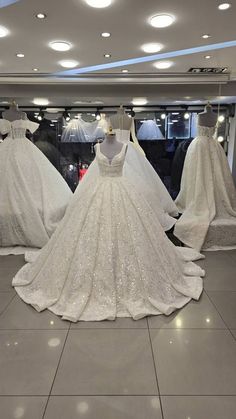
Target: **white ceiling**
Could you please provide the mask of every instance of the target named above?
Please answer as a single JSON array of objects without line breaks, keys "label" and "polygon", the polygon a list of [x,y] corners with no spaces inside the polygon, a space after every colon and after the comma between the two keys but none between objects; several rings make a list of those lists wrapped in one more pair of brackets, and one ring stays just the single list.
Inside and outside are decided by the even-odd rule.
[{"label": "white ceiling", "polygon": [[[182,88],[172,94],[173,83],[179,84],[176,74],[185,73],[192,67],[216,66],[229,68],[230,78],[227,82],[228,88],[222,88],[223,100],[232,101],[232,97],[236,95],[236,87],[232,80],[236,79],[236,48],[228,48],[209,53],[212,57],[209,61],[204,58],[205,53],[175,58],[173,67],[166,71],[170,78],[164,84],[158,79],[160,72],[154,68],[153,63],[138,64],[129,67],[131,78],[119,82],[120,68],[102,73],[112,73],[121,86],[122,95],[111,79],[107,80],[104,74],[97,74],[96,80],[66,80],[70,86],[66,94],[65,79],[51,79],[51,74],[63,70],[57,62],[63,59],[74,59],[79,61],[82,67],[143,56],[141,45],[151,42],[157,42],[164,45],[163,52],[178,50],[214,43],[236,40],[235,22],[236,18],[236,0],[231,0],[232,7],[228,11],[220,12],[217,7],[219,1],[209,0],[113,0],[112,6],[104,9],[98,9],[87,6],[84,0],[22,0],[12,5],[0,10],[0,25],[7,27],[10,31],[10,36],[0,39],[0,102],[14,97],[24,104],[30,104],[34,95],[42,94],[49,99],[51,104],[72,104],[76,100],[101,100],[109,104],[113,99],[113,104],[129,103],[134,96],[145,96],[152,104],[156,101],[197,100],[215,99],[219,94],[219,84],[216,79],[213,89],[211,78],[203,83],[199,78],[189,81],[184,77],[188,86],[183,86],[183,78],[181,78]],[[164,29],[155,29],[148,24],[148,18],[155,14],[165,12],[176,15],[176,21],[172,26]],[[53,51],[48,47],[48,43],[54,40],[66,40],[72,43],[73,47],[70,51],[61,53]],[[146,87],[151,82],[145,77],[142,82],[137,82],[136,74],[151,74],[156,78],[152,83],[155,88]],[[39,12],[47,13],[47,20],[37,20],[34,15]],[[110,38],[105,39],[100,36],[103,31],[113,34]],[[23,60],[16,57],[17,51],[26,54]],[[205,40],[200,37],[205,33],[211,34],[211,38]],[[103,55],[108,51],[113,56],[107,60]],[[36,74],[31,69],[38,67],[40,72]],[[199,85],[199,89],[195,89],[194,85]]]}]

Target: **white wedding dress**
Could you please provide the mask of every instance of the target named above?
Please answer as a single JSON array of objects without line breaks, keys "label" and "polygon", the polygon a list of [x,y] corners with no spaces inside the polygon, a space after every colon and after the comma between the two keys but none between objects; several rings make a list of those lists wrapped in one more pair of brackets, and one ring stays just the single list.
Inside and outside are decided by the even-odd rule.
[{"label": "white wedding dress", "polygon": [[[128,146],[126,158],[124,165],[124,177],[139,191],[140,195],[145,197],[156,214],[164,230],[167,231],[172,228],[176,221],[174,217],[178,215],[178,209],[158,175],[146,157],[137,140],[134,142],[130,142],[130,130],[115,129],[116,137],[118,141]],[[90,185],[93,181],[94,177],[98,176],[99,170],[96,158],[91,164],[86,174],[83,179],[83,190],[90,187]],[[78,193],[82,192],[82,188]]]},{"label": "white wedding dress", "polygon": [[24,253],[24,247],[32,247],[41,248],[46,244],[64,215],[68,203],[73,194],[62,177],[59,173],[38,148],[25,137],[26,129],[30,130],[32,134],[38,128],[38,124],[27,120],[17,120],[10,122],[4,119],[0,119],[0,132],[8,135],[1,145],[0,152],[0,254],[17,253]]},{"label": "white wedding dress", "polygon": [[209,250],[231,249],[236,247],[236,192],[232,177],[226,156],[222,147],[214,136],[216,127],[205,127],[198,125],[198,136],[193,140],[188,149],[184,165],[181,184],[181,189],[176,201],[178,208],[182,215],[175,225],[174,234],[184,243],[189,246],[198,250],[204,249]]},{"label": "white wedding dress", "polygon": [[62,134],[61,141],[64,142],[79,142],[83,143],[90,142],[94,142],[100,139],[104,139],[105,134],[107,126],[107,122],[103,114],[100,121],[96,121],[90,122],[85,121],[80,117],[76,119],[72,119],[66,126]]},{"label": "white wedding dress", "polygon": [[148,121],[144,121],[140,127],[137,133],[137,136],[138,140],[157,140],[164,139],[164,137],[160,129],[156,123],[155,121],[151,120],[146,120]]},{"label": "white wedding dress", "polygon": [[150,315],[163,313],[167,315],[189,302],[191,298],[198,299],[202,291],[202,277],[204,271],[190,260],[201,258],[199,253],[191,249],[177,248],[169,241],[147,201],[139,193],[122,173],[126,149],[126,145],[122,145],[122,149],[111,161],[101,152],[99,143],[96,148],[96,158],[99,168],[99,175],[94,180],[90,187],[83,190],[83,194],[78,198],[79,185],[63,219],[52,238],[38,255],[32,254],[27,256],[31,263],[26,264],[16,275],[13,280],[13,285],[21,298],[39,311],[48,309],[68,320],[75,322],[79,320],[96,321],[107,319],[113,320],[117,317],[130,317],[137,319]]}]

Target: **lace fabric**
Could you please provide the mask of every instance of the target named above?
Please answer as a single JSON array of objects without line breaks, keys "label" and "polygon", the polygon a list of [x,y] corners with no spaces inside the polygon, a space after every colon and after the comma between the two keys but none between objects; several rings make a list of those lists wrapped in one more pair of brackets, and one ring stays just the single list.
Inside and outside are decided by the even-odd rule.
[{"label": "lace fabric", "polygon": [[[217,127],[205,127],[199,126],[199,135],[193,140],[188,149],[184,165],[181,184],[181,189],[176,201],[176,203],[182,215],[175,225],[174,233],[185,244],[198,250],[206,249],[228,248],[228,246],[236,246],[236,192],[229,166],[226,156],[223,149],[216,139],[212,138]],[[231,235],[226,238],[224,231],[225,223],[231,226]]]},{"label": "lace fabric", "polygon": [[8,136],[1,145],[0,161],[0,254],[2,247],[5,254],[6,247],[18,246],[35,247],[40,248],[45,245],[55,230],[58,224],[64,215],[68,203],[72,193],[63,178],[36,146],[29,141],[25,136],[26,129],[29,129],[33,133],[39,125],[28,120],[18,120],[11,122],[4,120],[0,120],[0,131]]},{"label": "lace fabric", "polygon": [[63,219],[55,233],[39,255],[26,255],[31,262],[25,265],[17,274],[13,280],[13,284],[21,298],[39,311],[47,308],[56,314],[75,322],[79,320],[96,321],[107,319],[113,320],[117,317],[130,317],[138,319],[151,314],[169,314],[187,303],[192,298],[198,299],[202,291],[202,276],[204,272],[191,261],[202,257],[196,252],[191,253],[175,248],[167,238],[148,202],[122,174],[125,158],[125,147],[111,162],[102,154],[98,145],[96,155],[99,173],[89,188],[83,188],[83,182],[78,187]]}]

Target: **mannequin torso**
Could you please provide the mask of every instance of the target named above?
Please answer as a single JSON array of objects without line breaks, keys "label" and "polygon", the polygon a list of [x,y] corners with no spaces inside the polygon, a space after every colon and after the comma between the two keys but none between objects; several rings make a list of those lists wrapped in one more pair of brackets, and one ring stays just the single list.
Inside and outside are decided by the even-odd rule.
[{"label": "mannequin torso", "polygon": [[199,114],[198,117],[198,123],[200,126],[209,127],[213,127],[216,125],[217,121],[217,114],[211,110],[213,109],[209,103],[205,108],[205,111]]},{"label": "mannequin torso", "polygon": [[100,151],[106,156],[110,163],[111,163],[112,159],[119,153],[121,152],[123,145],[123,144],[116,139],[116,135],[114,134],[108,134],[110,133],[106,134],[104,141],[100,144]]},{"label": "mannequin torso", "polygon": [[22,119],[25,120],[27,119],[27,117],[26,113],[19,110],[18,106],[15,101],[13,101],[9,109],[3,112],[2,117],[7,120],[11,122],[13,121]]},{"label": "mannequin torso", "polygon": [[115,115],[112,115],[110,118],[110,123],[113,129],[128,130],[132,129],[131,128],[132,120],[125,112],[123,107],[120,107]]}]

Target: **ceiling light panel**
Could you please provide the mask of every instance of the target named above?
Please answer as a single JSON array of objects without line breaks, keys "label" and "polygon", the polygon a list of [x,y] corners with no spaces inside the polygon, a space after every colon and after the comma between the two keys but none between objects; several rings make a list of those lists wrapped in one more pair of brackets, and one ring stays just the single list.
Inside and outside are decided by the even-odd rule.
[{"label": "ceiling light panel", "polygon": [[72,47],[71,43],[70,43],[66,41],[53,41],[49,43],[50,48],[51,48],[56,51],[62,52],[70,50]]},{"label": "ceiling light panel", "polygon": [[86,4],[94,8],[104,8],[110,6],[112,4],[112,0],[85,0]]},{"label": "ceiling light panel", "polygon": [[144,52],[149,53],[156,53],[162,50],[163,49],[163,45],[158,43],[149,43],[145,44],[141,47]]},{"label": "ceiling light panel", "polygon": [[154,16],[152,16],[149,20],[150,25],[156,28],[164,28],[169,26],[173,24],[175,20],[175,17],[171,15],[167,14],[158,14]]},{"label": "ceiling light panel", "polygon": [[9,31],[6,27],[2,26],[0,26],[0,38],[6,37],[9,33]]}]

